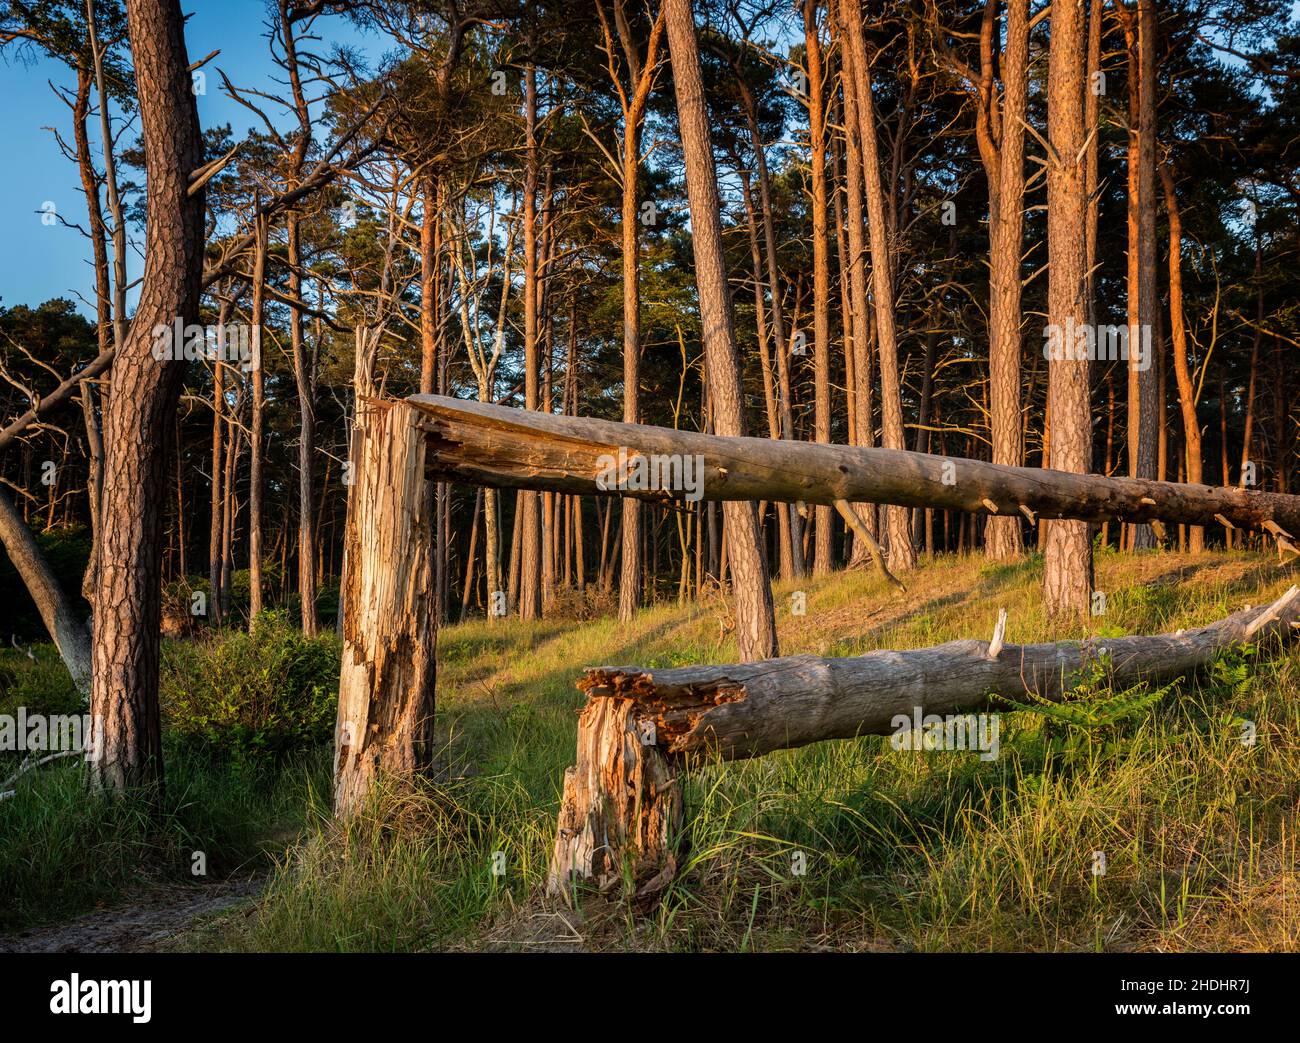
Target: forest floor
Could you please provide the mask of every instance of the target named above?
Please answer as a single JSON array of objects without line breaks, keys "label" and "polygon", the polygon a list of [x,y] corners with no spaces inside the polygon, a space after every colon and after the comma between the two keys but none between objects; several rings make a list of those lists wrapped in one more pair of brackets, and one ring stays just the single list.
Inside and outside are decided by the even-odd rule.
[{"label": "forest floor", "polygon": [[[284,856],[256,907],[206,923],[177,941],[179,948],[241,950],[678,950],[817,949],[934,950],[1300,949],[1296,825],[1300,803],[1300,657],[1293,651],[1242,649],[1165,689],[1112,691],[1101,676],[1085,680],[1069,719],[1031,711],[1003,714],[1000,757],[990,762],[964,752],[920,754],[892,750],[883,736],[827,743],[743,762],[691,765],[686,784],[688,858],[674,884],[650,907],[615,896],[589,896],[574,910],[541,898],[564,768],[573,760],[578,677],[584,665],[633,664],[655,667],[735,661],[727,603],[720,599],[644,610],[632,621],[473,622],[445,629],[439,636],[439,714],[449,768],[436,783],[378,795],[370,811],[339,827],[321,813]],[[1102,554],[1097,559],[1097,589],[1106,593],[1106,612],[1072,633],[1048,628],[1040,611],[1041,561],[1000,567],[962,556],[923,562],[901,595],[871,573],[848,573],[776,587],[781,651],[839,656],[991,635],[999,608],[1008,609],[1008,644],[1096,634],[1157,633],[1198,625],[1277,597],[1298,571],[1264,553]],[[796,589],[806,595],[806,615],[791,614]],[[1253,722],[1257,741],[1243,742],[1242,721]],[[1105,875],[1092,872],[1103,852]]]},{"label": "forest floor", "polygon": [[129,894],[123,903],[80,916],[66,923],[37,927],[0,937],[0,953],[95,953],[164,951],[205,918],[247,906],[258,897],[266,882],[266,876],[237,879],[229,879],[201,885],[155,887]]},{"label": "forest floor", "polygon": [[[1103,675],[1085,678],[1067,715],[1025,710],[1001,714],[1000,754],[895,751],[884,736],[829,742],[737,763],[698,762],[684,772],[687,854],[676,881],[651,905],[616,894],[583,896],[576,909],[542,898],[564,770],[573,760],[582,667],[623,663],[660,667],[736,661],[728,602],[715,595],[689,604],[662,603],[625,624],[570,603],[565,617],[533,623],[471,621],[439,633],[439,773],[416,787],[383,787],[366,810],[340,826],[329,813],[329,748],[258,761],[237,770],[200,752],[170,755],[165,817],[87,796],[76,765],[54,765],[0,807],[0,947],[22,951],[839,950],[1300,950],[1300,651],[1246,647],[1226,654],[1211,668],[1163,687],[1112,691]],[[922,562],[900,594],[872,572],[848,572],[775,587],[782,652],[843,656],[991,636],[999,609],[1008,609],[1007,644],[1095,635],[1152,634],[1200,625],[1277,597],[1300,572],[1268,554],[1238,552],[1098,554],[1096,588],[1106,594],[1105,613],[1069,630],[1049,627],[1041,613],[1041,560],[1002,566],[955,555]],[[230,647],[216,642],[177,661],[201,674]],[[214,883],[194,885],[189,868],[198,850],[206,855]],[[240,671],[281,671],[240,658]],[[1254,727],[1255,742],[1243,742],[1243,721]]]}]

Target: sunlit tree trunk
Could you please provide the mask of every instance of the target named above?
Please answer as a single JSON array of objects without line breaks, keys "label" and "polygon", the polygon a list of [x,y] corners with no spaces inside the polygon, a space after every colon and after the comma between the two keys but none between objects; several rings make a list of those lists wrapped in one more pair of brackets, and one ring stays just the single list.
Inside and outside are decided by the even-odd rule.
[{"label": "sunlit tree trunk", "polygon": [[[664,0],[677,106],[685,162],[702,330],[715,432],[721,435],[744,435],[745,427],[740,364],[735,342],[723,252],[717,183],[691,0]],[[729,564],[733,580],[737,643],[741,660],[749,661],[776,655],[777,643],[772,598],[756,505],[751,502],[727,502],[724,507]]]},{"label": "sunlit tree trunk", "polygon": [[[1049,394],[1051,414],[1051,468],[1078,473],[1091,470],[1091,421],[1089,405],[1089,359],[1075,344],[1066,342],[1068,332],[1086,324],[1086,214],[1083,99],[1085,48],[1081,6],[1076,3],[1058,3],[1052,7],[1048,83],[1048,137],[1051,148],[1047,171],[1048,208],[1049,322],[1058,330],[1061,351],[1049,363]],[[1089,611],[1094,561],[1087,522],[1054,520],[1045,522],[1044,605],[1049,618],[1081,618]]]},{"label": "sunlit tree trunk", "polygon": [[[886,188],[881,177],[870,69],[859,0],[843,0],[842,7],[845,16],[846,62],[851,74],[846,81],[855,96],[855,105],[861,145],[864,193],[867,205],[872,267],[872,285],[881,380],[882,444],[887,448],[905,449],[895,324],[892,250],[885,209]],[[914,568],[916,560],[906,509],[892,506],[885,509],[889,567],[895,572]]]},{"label": "sunlit tree trunk", "polygon": [[[1167,162],[1160,162],[1159,167],[1165,198],[1169,230],[1169,308],[1174,367],[1183,428],[1187,483],[1198,484],[1203,481],[1202,442],[1197,410],[1195,389],[1193,385],[1183,305],[1181,254],[1182,224],[1173,177]],[[1204,529],[1200,526],[1191,526],[1188,533],[1189,549],[1195,553],[1204,549]]]},{"label": "sunlit tree trunk", "polygon": [[[809,146],[812,195],[814,380],[814,432],[817,442],[831,442],[830,301],[830,272],[826,154],[826,108],[823,54],[817,19],[818,0],[804,0],[802,9],[808,82]],[[829,573],[833,567],[833,508],[823,505],[816,507],[813,572],[818,575]]]},{"label": "sunlit tree trunk", "polygon": [[[1021,258],[1023,246],[1024,177],[1024,122],[1027,117],[1029,26],[1027,0],[1009,0],[1006,21],[1006,51],[1001,68],[1004,81],[998,141],[987,144],[989,156],[985,163],[990,185],[990,413],[993,463],[1015,466],[1023,464],[1021,402]],[[1013,516],[990,517],[986,531],[986,554],[993,560],[1012,560],[1024,552],[1020,517]],[[989,50],[993,46],[991,26],[986,22]]]},{"label": "sunlit tree trunk", "polygon": [[[536,67],[530,64],[525,73],[525,137],[523,212],[524,247],[524,283],[525,409],[536,410],[540,407],[538,323],[537,183],[538,171]],[[518,502],[520,514],[519,593],[518,607],[521,620],[534,620],[541,616],[541,575],[540,506],[538,493],[520,492]]]},{"label": "sunlit tree trunk", "polygon": [[[860,128],[850,65],[846,58],[845,29],[841,25],[840,34],[841,74],[840,79],[844,106],[843,119],[846,212],[849,283],[849,299],[846,362],[852,374],[850,403],[853,444],[868,447],[875,443],[872,401],[870,320],[868,306],[862,170],[862,154]],[[870,555],[869,547],[854,534],[851,561],[858,564]],[[874,530],[875,505],[856,505],[869,530]]]},{"label": "sunlit tree trunk", "polygon": [[203,260],[203,192],[189,193],[189,175],[203,160],[202,139],[184,39],[184,18],[177,0],[127,0],[126,6],[147,174],[145,265],[134,320],[116,358],[105,420],[104,524],[100,546],[94,618],[91,712],[101,721],[103,743],[89,764],[92,782],[111,790],[161,784],[163,774],[158,696],[158,664],[161,587],[159,564],[170,445],[159,433],[170,431],[184,377],[184,360],[160,361],[153,357],[154,329],[197,320]]}]

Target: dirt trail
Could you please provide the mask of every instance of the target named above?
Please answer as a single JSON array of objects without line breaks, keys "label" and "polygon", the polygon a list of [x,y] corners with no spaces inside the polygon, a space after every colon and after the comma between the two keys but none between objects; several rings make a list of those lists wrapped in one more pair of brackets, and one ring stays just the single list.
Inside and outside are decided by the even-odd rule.
[{"label": "dirt trail", "polygon": [[63,924],[32,928],[14,935],[0,936],[0,953],[102,953],[159,951],[171,939],[193,925],[196,920],[254,900],[265,886],[266,876],[213,883],[201,886],[152,890],[142,893],[132,905],[96,911]]}]

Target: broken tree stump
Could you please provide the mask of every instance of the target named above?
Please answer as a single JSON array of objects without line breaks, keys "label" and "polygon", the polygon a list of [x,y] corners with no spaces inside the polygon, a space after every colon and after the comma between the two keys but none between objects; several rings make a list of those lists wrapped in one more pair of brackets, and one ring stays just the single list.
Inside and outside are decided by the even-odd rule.
[{"label": "broken tree stump", "polygon": [[367,401],[360,404],[352,441],[353,478],[345,532],[345,565],[341,596],[343,648],[335,742],[334,814],[346,816],[361,804],[380,774],[406,775],[426,768],[432,761],[434,729],[436,618],[433,577],[433,528],[425,488],[425,436],[418,426],[418,414],[408,404]]},{"label": "broken tree stump", "polygon": [[1218,653],[1240,643],[1293,636],[1300,613],[1300,588],[1293,586],[1268,606],[1238,612],[1203,628],[1162,635],[1104,638],[1020,646],[1004,643],[1005,620],[1000,618],[991,641],[965,640],[915,650],[881,651],[840,659],[801,655],[743,664],[650,670],[636,667],[589,667],[578,684],[588,700],[579,720],[576,766],[567,770],[548,891],[563,894],[574,879],[611,887],[623,866],[629,866],[643,893],[663,888],[676,872],[682,808],[677,772],[687,754],[741,759],[821,741],[895,732],[898,720],[1000,708],[997,696],[1019,700],[1027,691],[1045,700],[1061,700],[1092,668],[1101,667],[1116,687],[1171,678],[1209,664]]},{"label": "broken tree stump", "polygon": [[656,746],[654,731],[641,727],[633,714],[634,703],[627,699],[590,699],[579,717],[576,764],[565,771],[562,802],[547,887],[549,895],[568,895],[576,883],[590,883],[607,892],[626,880],[636,895],[652,895],[675,876],[683,808],[676,768]]}]

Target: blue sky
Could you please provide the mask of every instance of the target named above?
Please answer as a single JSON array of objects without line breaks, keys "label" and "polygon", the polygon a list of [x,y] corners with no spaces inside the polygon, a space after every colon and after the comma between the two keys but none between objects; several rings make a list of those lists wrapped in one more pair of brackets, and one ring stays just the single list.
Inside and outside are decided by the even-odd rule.
[{"label": "blue sky", "polygon": [[[59,63],[40,58],[26,65],[7,49],[0,65],[0,143],[0,243],[0,305],[35,304],[57,296],[89,295],[93,284],[88,243],[75,229],[42,223],[40,210],[46,201],[52,201],[66,220],[84,225],[86,212],[75,165],[64,159],[48,127],[57,126],[67,141],[71,139],[70,110],[52,93],[49,82],[70,88],[75,80]],[[186,13],[192,15],[187,25],[187,46],[192,62],[219,48],[222,53],[210,63],[206,94],[198,98],[200,117],[205,128],[229,122],[239,139],[258,119],[220,93],[216,66],[224,70],[235,85],[273,89],[267,41],[263,38],[264,0],[182,0]],[[337,42],[364,46],[365,40],[345,18],[327,17],[315,23],[325,51],[333,40],[327,34],[338,33]],[[94,311],[79,300],[80,310],[89,317]],[[92,147],[97,149],[98,134],[92,134]],[[126,141],[138,135],[138,125]]]}]

